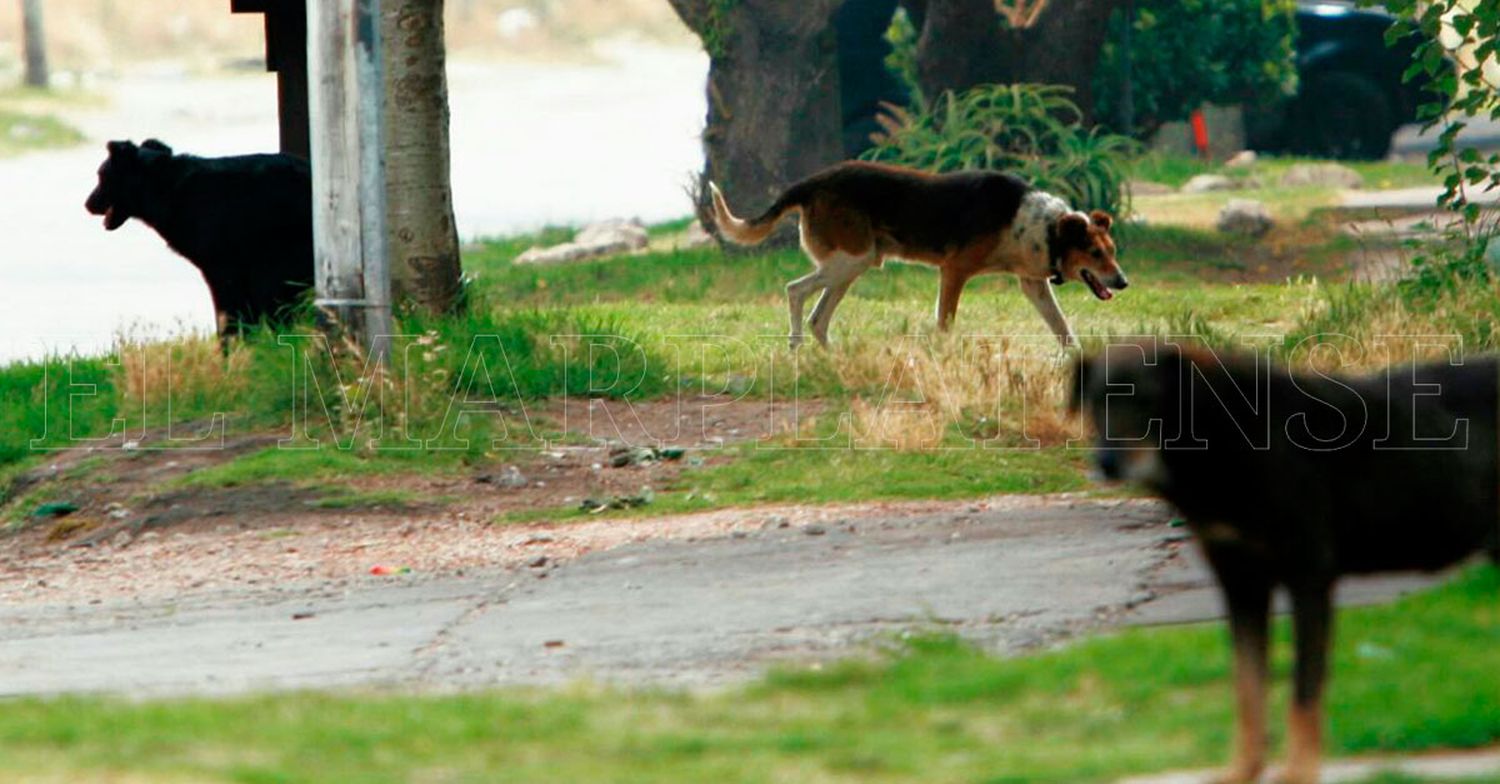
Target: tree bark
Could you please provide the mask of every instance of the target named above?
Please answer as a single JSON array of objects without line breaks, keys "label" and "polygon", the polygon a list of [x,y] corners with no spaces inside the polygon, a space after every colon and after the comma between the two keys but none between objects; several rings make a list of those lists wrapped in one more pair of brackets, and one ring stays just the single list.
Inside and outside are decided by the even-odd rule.
[{"label": "tree bark", "polygon": [[380,13],[386,84],[385,135],[388,226],[393,302],[413,304],[433,314],[453,309],[460,290],[461,269],[458,238],[452,204],[450,163],[448,90],[446,80],[442,0],[384,0]]},{"label": "tree bark", "polygon": [[43,88],[49,87],[50,81],[50,74],[47,62],[41,0],[22,0],[22,5],[24,68],[24,83],[29,86]]},{"label": "tree bark", "polygon": [[1047,0],[1024,27],[1007,27],[995,9],[994,0],[927,0],[925,20],[917,52],[919,76],[924,92],[933,98],[945,90],[961,91],[985,83],[1011,84],[1025,82],[1068,85],[1074,88],[1074,99],[1089,122],[1093,112],[1092,81],[1111,14],[1124,0]]},{"label": "tree bark", "polygon": [[[788,185],[842,159],[840,87],[833,16],[841,0],[669,0],[679,16],[702,40],[711,60],[707,86],[708,110],[704,140],[706,163],[704,176],[720,186],[736,213],[754,215],[765,209]],[[705,208],[706,188],[698,189],[700,215]]]}]

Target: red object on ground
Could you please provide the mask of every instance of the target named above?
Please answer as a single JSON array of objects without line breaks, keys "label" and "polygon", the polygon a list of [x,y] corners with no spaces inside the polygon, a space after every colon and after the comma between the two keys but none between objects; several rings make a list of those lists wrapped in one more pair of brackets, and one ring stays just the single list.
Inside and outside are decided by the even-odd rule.
[{"label": "red object on ground", "polygon": [[370,573],[373,575],[388,575],[394,573],[395,571],[392,567],[381,565],[377,565],[371,568]]},{"label": "red object on ground", "polygon": [[1209,158],[1209,137],[1205,118],[1201,110],[1195,110],[1191,116],[1191,124],[1194,144],[1201,157]]}]

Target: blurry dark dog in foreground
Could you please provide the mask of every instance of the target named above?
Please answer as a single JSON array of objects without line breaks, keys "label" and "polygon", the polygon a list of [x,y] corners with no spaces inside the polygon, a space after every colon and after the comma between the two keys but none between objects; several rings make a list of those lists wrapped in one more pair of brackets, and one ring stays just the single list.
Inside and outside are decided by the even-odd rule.
[{"label": "blurry dark dog in foreground", "polygon": [[1500,553],[1500,507],[1497,503],[1497,416],[1500,363],[1496,357],[1471,358],[1461,363],[1408,364],[1362,378],[1287,371],[1249,357],[1222,358],[1208,352],[1151,344],[1117,344],[1078,363],[1073,409],[1082,409],[1096,430],[1097,464],[1107,478],[1140,481],[1180,509],[1221,585],[1230,621],[1235,655],[1238,720],[1235,755],[1223,782],[1257,781],[1265,764],[1268,619],[1273,588],[1284,585],[1292,599],[1296,659],[1285,782],[1317,782],[1321,742],[1321,693],[1326,672],[1332,622],[1331,590],[1343,574],[1444,568],[1482,549]]},{"label": "blurry dark dog in foreground", "polygon": [[98,183],[84,205],[90,213],[103,216],[105,230],[114,231],[131,218],[141,219],[201,272],[210,290],[221,340],[259,322],[278,320],[314,283],[311,170],[305,161],[282,153],[209,158],[175,154],[166,144],[151,138],[138,146],[126,140],[107,143],[108,156],[98,171]]}]

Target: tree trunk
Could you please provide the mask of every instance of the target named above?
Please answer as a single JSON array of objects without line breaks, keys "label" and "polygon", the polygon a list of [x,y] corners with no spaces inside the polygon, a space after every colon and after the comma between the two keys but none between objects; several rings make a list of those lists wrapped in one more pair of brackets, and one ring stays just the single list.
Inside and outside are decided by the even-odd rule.
[{"label": "tree trunk", "polygon": [[50,78],[45,45],[41,0],[22,0],[24,68],[24,83],[29,86],[44,88],[49,86]]},{"label": "tree trunk", "polygon": [[380,13],[386,89],[385,135],[388,226],[393,302],[414,304],[433,314],[453,309],[459,295],[461,272],[458,237],[453,213],[450,174],[449,124],[442,0],[384,0]]},{"label": "tree trunk", "polygon": [[[683,22],[701,38],[711,59],[707,86],[708,110],[704,141],[706,157],[705,177],[718,185],[737,214],[755,215],[765,209],[788,185],[842,159],[840,87],[833,16],[841,0],[735,0],[669,0]],[[698,189],[700,215],[705,207],[706,188]]]},{"label": "tree trunk", "polygon": [[1047,0],[1024,28],[1004,26],[992,0],[927,0],[925,21],[917,52],[919,76],[924,92],[933,98],[945,90],[960,91],[984,83],[1011,84],[1025,82],[1068,85],[1074,88],[1074,98],[1088,121],[1093,112],[1092,81],[1111,14],[1124,0]]}]

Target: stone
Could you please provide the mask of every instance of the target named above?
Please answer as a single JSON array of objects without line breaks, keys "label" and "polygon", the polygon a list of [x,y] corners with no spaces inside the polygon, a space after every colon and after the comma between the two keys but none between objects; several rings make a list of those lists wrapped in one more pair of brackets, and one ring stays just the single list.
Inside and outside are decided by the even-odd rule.
[{"label": "stone", "polygon": [[1251,150],[1241,150],[1228,158],[1223,164],[1225,168],[1247,168],[1255,164],[1257,160],[1257,154]]},{"label": "stone", "polygon": [[1222,232],[1250,236],[1262,236],[1274,225],[1274,221],[1265,205],[1260,201],[1244,199],[1233,199],[1220,210],[1216,227]]},{"label": "stone", "polygon": [[580,230],[572,241],[548,247],[532,247],[515,260],[517,264],[554,265],[595,259],[643,250],[649,245],[649,238],[646,230],[639,220],[626,220],[614,219],[588,225]]},{"label": "stone", "polygon": [[1364,183],[1363,178],[1359,173],[1347,166],[1336,163],[1300,163],[1292,166],[1281,177],[1280,184],[1284,187],[1331,187],[1353,189],[1361,188]]},{"label": "stone", "polygon": [[1171,186],[1161,183],[1143,180],[1129,180],[1126,185],[1128,191],[1134,196],[1141,196],[1162,195],[1176,192]]},{"label": "stone", "polygon": [[680,250],[693,250],[716,246],[716,240],[704,227],[700,221],[693,220],[678,239],[676,247]]},{"label": "stone", "polygon": [[1218,174],[1200,174],[1189,179],[1179,190],[1183,193],[1201,193],[1215,191],[1235,190],[1240,187],[1239,183],[1227,176]]}]

